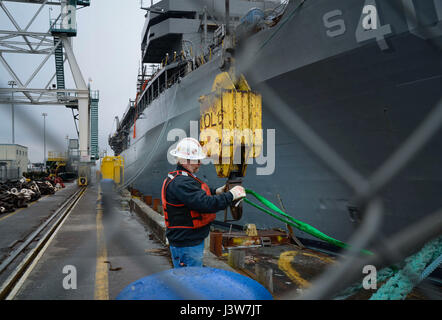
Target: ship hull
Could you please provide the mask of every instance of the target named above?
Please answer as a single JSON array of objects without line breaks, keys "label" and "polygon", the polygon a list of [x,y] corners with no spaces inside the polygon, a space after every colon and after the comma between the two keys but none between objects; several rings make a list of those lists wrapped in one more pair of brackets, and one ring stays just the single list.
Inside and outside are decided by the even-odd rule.
[{"label": "ship hull", "polygon": [[[405,20],[400,23],[396,34],[389,36],[385,44],[378,41],[352,42],[343,38],[338,40],[340,44],[328,45],[329,37],[307,44],[301,33],[281,29],[276,35],[264,32],[251,38],[252,47],[256,48],[252,66],[244,62],[246,77],[254,90],[258,91],[270,88],[276,94],[309,126],[361,175],[367,178],[404,142],[440,99],[442,66],[440,51],[431,42],[408,30]],[[327,234],[343,241],[347,241],[357,226],[358,216],[350,213],[349,208],[355,191],[306,145],[281,120],[277,105],[263,97],[264,154],[268,157],[272,151],[268,144],[272,129],[275,133],[274,168],[270,174],[260,175],[256,169],[274,166],[269,159],[266,164],[249,164],[243,184],[278,204],[277,193],[281,198],[288,214],[317,228]],[[219,73],[219,56],[187,76],[163,93],[144,111],[144,115],[136,121],[136,133],[134,139],[132,127],[130,146],[121,154],[125,159],[125,182],[144,194],[159,198],[162,182],[174,165],[168,161],[168,150],[180,137],[178,128],[190,135],[190,123],[199,119],[199,97],[209,92],[215,76]],[[436,134],[388,186],[379,194],[385,209],[381,232],[386,235],[392,234],[442,207],[442,134],[440,129]],[[284,227],[282,223],[244,203],[244,214],[238,224],[255,223],[258,228]],[[212,164],[201,167],[197,175],[213,187],[224,184],[225,180],[218,178]],[[320,18],[333,9],[326,1],[311,1],[319,6],[303,8],[307,16],[309,10],[316,10],[309,17],[316,15]],[[347,8],[347,12],[355,11],[347,29],[358,23],[363,1],[356,1]],[[288,20],[284,27],[290,30],[300,30],[304,24],[301,11],[298,19]],[[315,56],[296,48],[303,44],[312,47],[320,43],[324,46]],[[216,218],[223,221],[224,215],[221,211]],[[311,238],[308,234],[300,233],[300,237]],[[287,12],[296,9],[294,2]]]}]

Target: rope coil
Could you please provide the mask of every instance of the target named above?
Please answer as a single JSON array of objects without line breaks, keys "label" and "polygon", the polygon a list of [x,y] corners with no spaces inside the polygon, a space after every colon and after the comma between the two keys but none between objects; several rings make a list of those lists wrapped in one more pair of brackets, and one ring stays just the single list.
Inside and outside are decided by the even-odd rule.
[{"label": "rope coil", "polygon": [[442,236],[429,242],[417,253],[405,259],[405,266],[392,277],[375,293],[371,296],[370,300],[404,300],[417,284],[418,284],[433,271],[442,261]]}]

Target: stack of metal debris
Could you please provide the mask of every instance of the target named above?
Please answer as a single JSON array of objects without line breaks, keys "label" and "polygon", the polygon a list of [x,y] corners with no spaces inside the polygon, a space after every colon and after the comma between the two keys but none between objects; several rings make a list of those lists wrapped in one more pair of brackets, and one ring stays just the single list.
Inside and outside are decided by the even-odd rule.
[{"label": "stack of metal debris", "polygon": [[27,203],[35,201],[44,195],[54,194],[57,190],[63,188],[60,184],[50,180],[29,180],[22,178],[21,180],[9,181],[0,184],[0,214],[13,212],[18,208],[27,207]]}]

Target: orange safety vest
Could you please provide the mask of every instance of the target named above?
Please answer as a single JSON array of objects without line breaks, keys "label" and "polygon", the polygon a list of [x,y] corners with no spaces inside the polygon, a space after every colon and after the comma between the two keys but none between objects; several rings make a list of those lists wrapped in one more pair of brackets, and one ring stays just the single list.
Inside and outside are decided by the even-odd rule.
[{"label": "orange safety vest", "polygon": [[169,172],[168,176],[163,182],[161,195],[163,211],[165,219],[166,228],[187,228],[194,229],[202,227],[213,221],[216,217],[216,213],[202,213],[188,208],[183,204],[173,204],[166,201],[166,190],[171,181],[178,175],[186,175],[196,180],[201,185],[201,189],[205,191],[207,195],[211,195],[210,189],[207,184],[197,178],[193,175],[185,171],[179,170]]}]

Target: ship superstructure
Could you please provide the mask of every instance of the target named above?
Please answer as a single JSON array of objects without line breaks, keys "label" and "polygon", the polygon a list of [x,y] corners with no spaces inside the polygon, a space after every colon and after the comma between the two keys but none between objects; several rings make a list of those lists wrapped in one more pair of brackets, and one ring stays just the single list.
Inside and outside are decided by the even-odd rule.
[{"label": "ship superstructure", "polygon": [[[117,155],[127,148],[130,128],[146,107],[163,92],[184,77],[201,66],[221,54],[223,40],[226,34],[226,23],[219,17],[224,17],[226,9],[223,1],[201,1],[185,0],[183,1],[161,1],[148,9],[144,26],[142,31],[141,56],[143,66],[140,71],[137,83],[137,95],[135,100],[130,100],[121,121],[118,121],[118,127],[115,135],[109,138],[109,143]],[[229,28],[235,28],[240,25],[248,26],[250,21],[243,19],[248,11],[252,20],[255,11],[262,13],[266,12],[272,18],[276,8],[284,8],[287,4],[280,5],[278,1],[231,1],[229,8]]]}]

